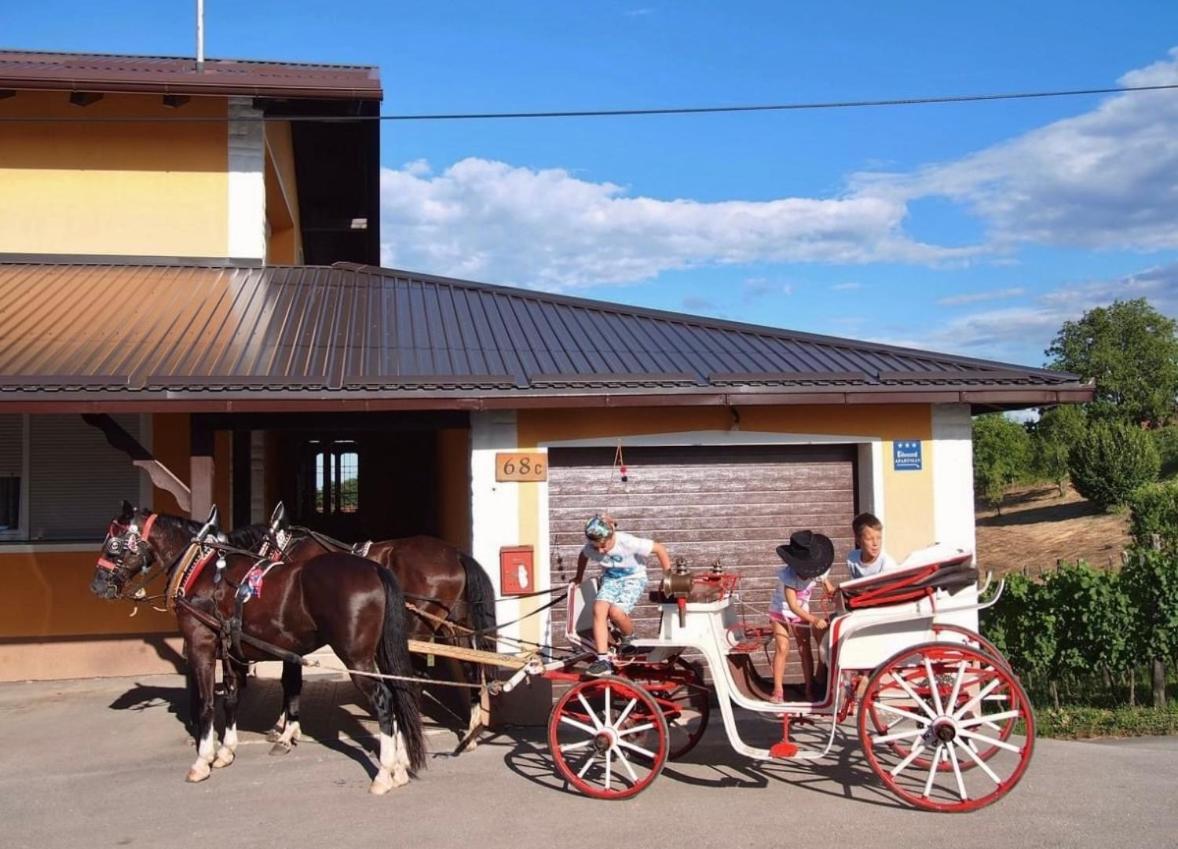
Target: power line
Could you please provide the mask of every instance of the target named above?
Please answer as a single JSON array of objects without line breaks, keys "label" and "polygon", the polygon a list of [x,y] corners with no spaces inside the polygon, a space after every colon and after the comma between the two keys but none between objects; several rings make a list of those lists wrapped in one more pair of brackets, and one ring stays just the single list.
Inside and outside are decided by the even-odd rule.
[{"label": "power line", "polygon": [[861,100],[828,101],[718,106],[668,107],[621,109],[497,112],[393,114],[385,115],[301,115],[246,117],[208,116],[42,116],[0,116],[0,123],[206,123],[286,121],[317,123],[354,123],[370,121],[435,121],[536,119],[684,115],[893,107],[1038,99],[1175,90],[1178,84],[979,94]]}]

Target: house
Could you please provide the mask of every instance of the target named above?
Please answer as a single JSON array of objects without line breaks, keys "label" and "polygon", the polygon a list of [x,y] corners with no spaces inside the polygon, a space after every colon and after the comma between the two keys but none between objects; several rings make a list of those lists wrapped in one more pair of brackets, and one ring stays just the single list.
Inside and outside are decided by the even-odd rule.
[{"label": "house", "polygon": [[[381,98],[376,69],[209,61],[200,73],[186,60],[0,53],[0,117],[22,116],[0,140],[0,183],[15,186],[0,212],[0,535],[0,565],[11,578],[0,602],[0,679],[67,677],[171,669],[175,645],[169,617],[96,601],[87,589],[100,539],[121,498],[200,516],[214,501],[235,524],[261,520],[281,497],[299,522],[349,540],[431,532],[472,551],[502,592],[550,588],[572,577],[586,517],[607,510],[628,530],[655,536],[695,568],[721,562],[743,572],[745,599],[755,604],[769,595],[775,545],[799,528],[822,530],[845,555],[854,513],[869,509],[885,520],[887,549],[898,556],[935,541],[974,547],[970,414],[1091,400],[1092,386],[1058,372],[548,294],[378,267],[377,122],[299,122],[299,115],[373,116]],[[510,627],[510,634],[544,643],[560,630],[561,618],[544,611]],[[142,451],[136,459],[116,451],[82,415],[134,437]],[[501,622],[542,608],[545,598],[508,598],[498,606]],[[189,115],[208,121],[125,121]],[[81,115],[118,121],[56,122]]]}]

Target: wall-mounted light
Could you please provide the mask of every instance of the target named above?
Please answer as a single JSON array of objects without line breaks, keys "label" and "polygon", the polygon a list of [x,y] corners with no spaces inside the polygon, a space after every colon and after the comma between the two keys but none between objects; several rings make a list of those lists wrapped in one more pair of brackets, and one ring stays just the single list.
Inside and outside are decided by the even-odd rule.
[{"label": "wall-mounted light", "polygon": [[102,99],[104,95],[100,93],[75,91],[70,93],[69,102],[73,105],[81,107],[86,107]]},{"label": "wall-mounted light", "polygon": [[162,99],[164,106],[168,108],[178,108],[187,104],[191,99],[188,95],[169,94],[165,94]]},{"label": "wall-mounted light", "polygon": [[367,218],[352,218],[350,226],[352,230],[367,230],[368,222]]}]

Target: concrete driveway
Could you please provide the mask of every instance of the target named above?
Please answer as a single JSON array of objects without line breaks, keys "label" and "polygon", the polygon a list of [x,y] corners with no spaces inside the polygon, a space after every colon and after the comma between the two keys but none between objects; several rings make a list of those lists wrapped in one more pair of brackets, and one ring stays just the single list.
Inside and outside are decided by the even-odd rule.
[{"label": "concrete driveway", "polygon": [[1178,847],[1178,737],[1099,743],[1041,741],[1022,783],[997,804],[973,814],[950,816],[910,811],[886,793],[869,770],[852,736],[818,767],[754,764],[730,752],[717,724],[685,764],[670,765],[650,789],[629,802],[603,803],[568,793],[554,777],[540,728],[519,729],[486,739],[477,751],[451,757],[454,734],[435,725],[428,734],[433,757],[421,778],[383,798],[370,797],[372,726],[349,682],[326,677],[309,679],[304,694],[304,730],[313,736],[284,757],[270,757],[263,733],[279,713],[278,682],[255,679],[245,693],[243,739],[236,763],[197,786],[182,781],[194,751],[176,711],[183,702],[183,681],[178,675],[139,678],[0,685],[0,847],[211,846],[248,847],[358,846],[407,847],[658,847],[878,847],[917,846],[986,847]]}]

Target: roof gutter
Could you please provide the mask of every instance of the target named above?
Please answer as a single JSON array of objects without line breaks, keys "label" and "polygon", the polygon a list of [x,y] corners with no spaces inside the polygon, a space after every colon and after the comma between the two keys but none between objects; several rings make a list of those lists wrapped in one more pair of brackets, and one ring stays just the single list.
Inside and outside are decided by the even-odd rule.
[{"label": "roof gutter", "polygon": [[150,412],[189,413],[212,412],[358,412],[452,410],[474,411],[535,409],[733,406],[851,406],[891,404],[968,404],[972,406],[1014,409],[1091,402],[1096,391],[1091,385],[1070,385],[1050,388],[932,389],[866,392],[846,392],[609,392],[551,395],[503,393],[499,395],[328,393],[311,391],[259,392],[237,395],[221,392],[110,393],[99,391],[5,392],[0,395],[0,413],[125,413]]}]

